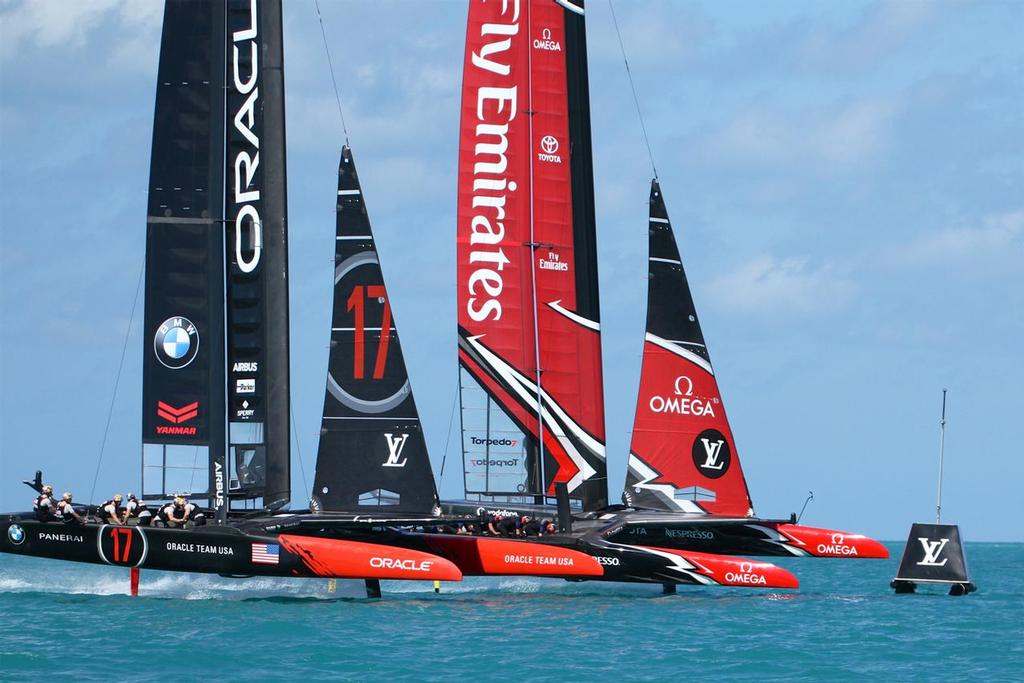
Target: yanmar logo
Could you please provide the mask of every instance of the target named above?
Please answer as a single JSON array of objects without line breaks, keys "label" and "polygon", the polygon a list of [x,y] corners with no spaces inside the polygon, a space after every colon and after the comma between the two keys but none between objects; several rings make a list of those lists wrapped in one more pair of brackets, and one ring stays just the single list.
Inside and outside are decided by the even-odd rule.
[{"label": "yanmar logo", "polygon": [[394,569],[398,569],[407,571],[428,572],[432,569],[433,561],[428,560],[420,561],[413,559],[403,559],[383,557],[371,557],[369,562],[371,567],[375,568]]},{"label": "yanmar logo", "polygon": [[157,425],[156,430],[157,435],[169,435],[194,436],[197,432],[197,426],[179,426],[197,417],[199,402],[193,402],[181,407],[176,407],[162,401],[157,401],[157,417],[177,426]]}]

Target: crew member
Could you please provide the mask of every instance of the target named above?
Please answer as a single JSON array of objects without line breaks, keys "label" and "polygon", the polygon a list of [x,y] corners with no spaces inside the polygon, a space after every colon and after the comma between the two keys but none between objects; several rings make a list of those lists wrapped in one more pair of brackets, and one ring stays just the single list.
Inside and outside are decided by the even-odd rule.
[{"label": "crew member", "polygon": [[541,536],[541,523],[539,520],[523,515],[520,521],[522,534],[525,536]]},{"label": "crew member", "polygon": [[121,494],[117,493],[111,499],[104,502],[100,505],[99,514],[98,516],[108,524],[115,525],[122,525],[126,523],[127,517],[127,513],[122,504],[123,499]]},{"label": "crew member", "polygon": [[173,501],[172,501],[160,509],[159,517],[164,526],[183,526],[188,519],[185,509],[185,496],[175,496]]},{"label": "crew member", "polygon": [[152,520],[152,512],[149,510],[144,501],[140,501],[133,493],[128,493],[125,508],[125,524],[135,524],[141,526],[149,526]]},{"label": "crew member", "polygon": [[501,520],[496,526],[499,532],[503,536],[516,536],[520,535],[521,531],[519,527],[519,518],[516,516],[510,516],[501,519]]},{"label": "crew member", "polygon": [[66,524],[84,525],[85,521],[82,516],[76,512],[72,504],[72,492],[65,492],[56,507],[56,517]]},{"label": "crew member", "polygon": [[33,503],[33,509],[37,520],[41,522],[47,522],[55,519],[54,509],[55,505],[53,498],[53,490],[51,485],[44,485],[41,490],[40,495],[36,497]]},{"label": "crew member", "polygon": [[557,533],[557,528],[553,520],[545,520],[542,525],[543,533],[545,535],[552,535]]}]

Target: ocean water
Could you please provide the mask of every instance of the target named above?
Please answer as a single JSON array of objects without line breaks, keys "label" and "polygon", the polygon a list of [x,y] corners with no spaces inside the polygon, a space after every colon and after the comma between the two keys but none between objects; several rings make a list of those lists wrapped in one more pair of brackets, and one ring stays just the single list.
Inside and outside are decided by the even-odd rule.
[{"label": "ocean water", "polygon": [[140,598],[128,597],[128,570],[0,555],[0,681],[23,681],[59,675],[70,681],[122,679],[133,682],[218,682],[265,680],[468,680],[472,681],[729,680],[1024,681],[1024,544],[967,544],[967,558],[980,592],[956,599],[941,592],[896,596],[889,587],[903,544],[895,542],[888,562],[784,558],[777,561],[799,575],[802,589],[793,592],[681,587],[675,596],[662,596],[659,587],[516,578],[470,578],[459,584],[445,584],[437,596],[429,583],[384,582],[384,599],[365,600],[360,582],[341,581],[332,595],[325,580],[253,579],[243,580],[143,571]]}]

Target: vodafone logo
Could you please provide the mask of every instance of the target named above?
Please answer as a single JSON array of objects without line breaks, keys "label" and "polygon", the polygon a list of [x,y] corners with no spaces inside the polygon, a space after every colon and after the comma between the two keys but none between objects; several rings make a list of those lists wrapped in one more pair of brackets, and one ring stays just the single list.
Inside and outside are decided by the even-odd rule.
[{"label": "vodafone logo", "polygon": [[419,561],[412,559],[402,559],[383,557],[372,557],[370,560],[370,566],[374,568],[399,569],[408,571],[429,572],[433,564],[433,561]]}]

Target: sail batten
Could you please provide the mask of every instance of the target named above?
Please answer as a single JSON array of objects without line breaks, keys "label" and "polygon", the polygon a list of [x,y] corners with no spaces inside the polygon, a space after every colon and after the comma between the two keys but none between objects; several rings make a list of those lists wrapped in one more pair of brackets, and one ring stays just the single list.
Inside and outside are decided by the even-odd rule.
[{"label": "sail batten", "polygon": [[750,499],[716,379],[658,181],[653,180],[650,195],[648,308],[640,386],[631,441],[624,500],[640,507],[692,513],[712,513],[742,516],[752,514]]},{"label": "sail batten", "polygon": [[388,296],[378,255],[351,150],[345,146],[339,164],[335,250],[334,296],[328,374],[312,501],[314,509],[351,512],[379,510],[430,514],[437,505],[437,496],[426,445]]},{"label": "sail batten", "polygon": [[588,510],[607,505],[600,333],[585,36],[582,15],[552,0],[531,0],[519,3],[471,2],[465,56],[459,162],[458,256],[460,387],[465,481],[467,494],[541,499],[553,496],[555,483],[567,482],[570,494]]}]

